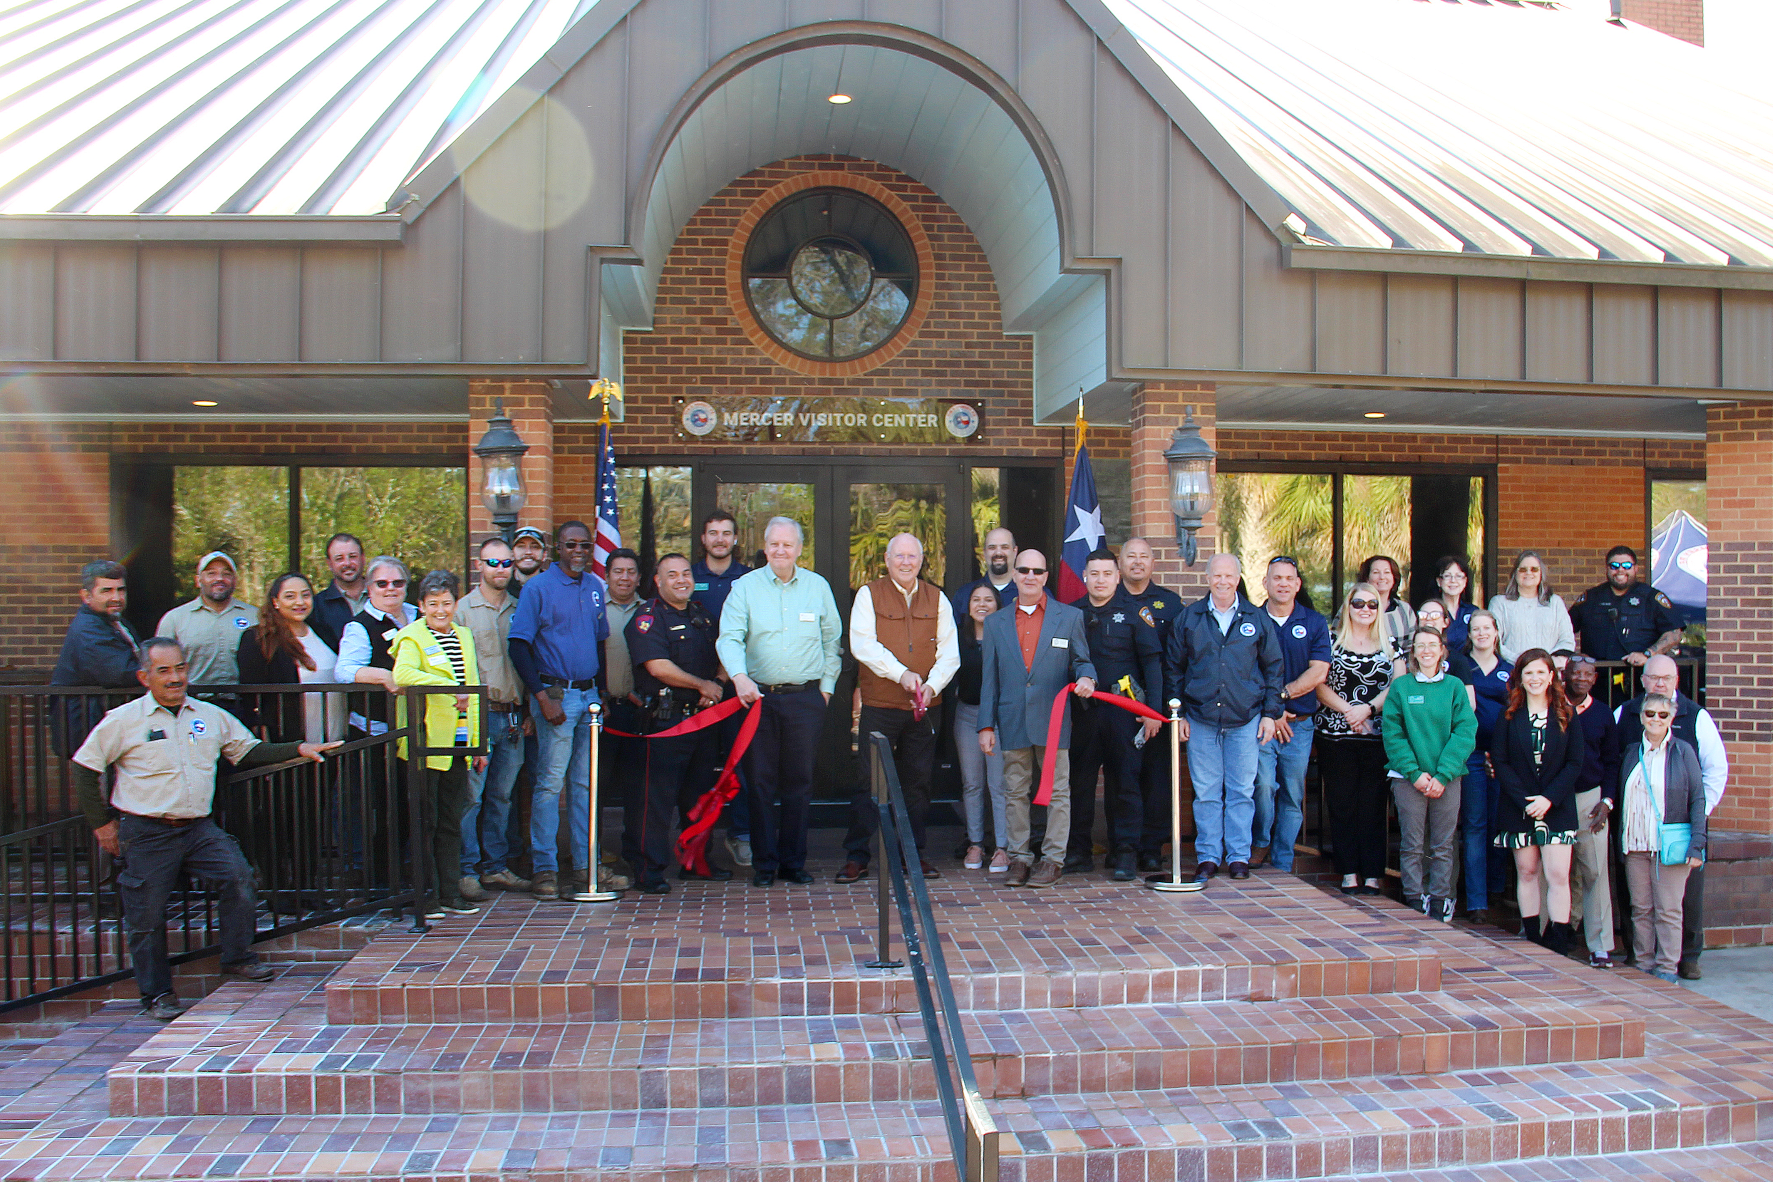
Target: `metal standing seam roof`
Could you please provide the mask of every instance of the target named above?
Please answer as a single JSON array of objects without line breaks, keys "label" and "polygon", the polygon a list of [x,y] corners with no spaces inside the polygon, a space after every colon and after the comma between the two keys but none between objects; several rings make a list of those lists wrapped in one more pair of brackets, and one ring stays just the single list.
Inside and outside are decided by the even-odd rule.
[{"label": "metal standing seam roof", "polygon": [[[1720,68],[1716,56],[1645,29],[1607,24],[1607,0],[1573,0],[1556,8],[1507,0],[1103,0],[1116,18],[1275,192],[1305,219],[1311,239],[1347,246],[1773,267],[1773,87],[1764,73]],[[0,0],[0,214],[380,214],[407,181],[531,67],[597,0]]]}]

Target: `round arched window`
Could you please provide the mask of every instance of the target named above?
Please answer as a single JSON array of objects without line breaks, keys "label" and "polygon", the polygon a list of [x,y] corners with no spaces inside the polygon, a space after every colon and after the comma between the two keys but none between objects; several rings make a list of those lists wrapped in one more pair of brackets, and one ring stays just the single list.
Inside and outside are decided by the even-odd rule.
[{"label": "round arched window", "polygon": [[886,344],[901,328],[915,301],[918,278],[916,256],[910,236],[885,207],[859,192],[824,187],[795,194],[774,207],[757,226],[746,245],[743,263],[744,290],[753,315],[772,339],[796,354],[816,361],[841,361],[863,356]]}]

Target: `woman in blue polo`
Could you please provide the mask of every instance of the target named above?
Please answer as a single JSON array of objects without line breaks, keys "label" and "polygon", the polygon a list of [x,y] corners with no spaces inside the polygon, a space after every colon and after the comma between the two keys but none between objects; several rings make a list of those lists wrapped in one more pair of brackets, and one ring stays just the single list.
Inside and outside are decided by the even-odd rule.
[{"label": "woman in blue polo", "polygon": [[1499,649],[1500,632],[1495,617],[1486,610],[1476,610],[1468,622],[1468,664],[1465,674],[1477,720],[1477,745],[1468,762],[1462,789],[1463,865],[1467,911],[1472,921],[1488,922],[1491,897],[1506,893],[1508,858],[1491,845],[1500,800],[1499,787],[1488,761],[1495,726],[1505,708],[1512,665],[1501,657]]}]

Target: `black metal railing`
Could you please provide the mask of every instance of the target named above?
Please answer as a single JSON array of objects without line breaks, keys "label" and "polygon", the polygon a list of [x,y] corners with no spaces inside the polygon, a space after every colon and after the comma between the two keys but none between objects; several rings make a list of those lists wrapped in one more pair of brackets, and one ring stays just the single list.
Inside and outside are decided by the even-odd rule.
[{"label": "black metal railing", "polygon": [[[428,851],[436,813],[424,779],[425,757],[447,750],[410,742],[403,761],[398,747],[410,734],[388,690],[355,683],[293,686],[198,687],[193,692],[225,708],[270,740],[300,740],[310,725],[329,738],[343,737],[348,715],[362,724],[322,763],[303,760],[219,773],[213,811],[218,824],[238,839],[258,878],[260,942],[364,913],[412,907],[418,932],[438,886],[428,873],[417,883],[409,850],[420,840]],[[139,696],[141,691],[71,687],[0,686],[0,1012],[127,979],[131,973],[120,905],[113,884],[117,864],[99,848],[75,798],[68,759],[105,711]],[[214,893],[190,879],[170,898],[167,915],[169,957],[175,964],[211,956],[219,950],[219,914]],[[467,692],[485,709],[485,687],[407,687],[407,718],[422,718],[427,695]],[[476,749],[448,748],[470,759],[486,749]]]},{"label": "black metal railing", "polygon": [[961,1182],[995,1182],[999,1177],[999,1132],[981,1097],[943,952],[889,741],[877,731],[867,737],[879,824],[876,861],[880,908],[877,958],[867,967],[896,968],[906,963],[891,957],[890,913],[887,904],[887,879],[896,899],[906,956],[914,973],[922,1020],[955,1166]]}]

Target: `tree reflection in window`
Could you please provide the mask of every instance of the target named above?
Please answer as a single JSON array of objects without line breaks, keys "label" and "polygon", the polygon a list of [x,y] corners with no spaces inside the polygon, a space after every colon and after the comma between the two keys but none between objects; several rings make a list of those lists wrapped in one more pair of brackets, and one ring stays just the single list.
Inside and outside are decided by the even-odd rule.
[{"label": "tree reflection in window", "polygon": [[747,243],[744,264],[745,291],[755,316],[770,336],[795,353],[813,360],[838,361],[865,355],[889,341],[901,327],[914,302],[918,278],[915,251],[905,230],[884,207],[858,192],[839,189],[816,189],[788,198],[767,214]]}]

